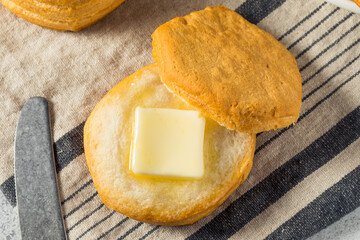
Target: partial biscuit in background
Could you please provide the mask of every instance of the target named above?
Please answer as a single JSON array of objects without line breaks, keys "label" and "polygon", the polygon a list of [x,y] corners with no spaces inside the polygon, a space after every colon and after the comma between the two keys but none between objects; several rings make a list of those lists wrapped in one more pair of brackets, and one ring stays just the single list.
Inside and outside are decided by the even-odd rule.
[{"label": "partial biscuit in background", "polygon": [[285,127],[297,121],[299,115],[301,103],[301,77],[294,56],[279,42],[271,35],[250,23],[238,14],[222,6],[210,7],[183,17],[175,18],[157,28],[153,34],[153,58],[158,63],[161,79],[171,91],[180,96],[204,114],[230,129],[235,129],[241,132],[258,132]]},{"label": "partial biscuit in background", "polygon": [[63,31],[69,30],[70,31],[78,31],[91,25],[102,19],[104,17],[126,0],[40,0],[36,1],[28,0],[1,0],[4,6],[18,16],[30,22],[46,28]]}]

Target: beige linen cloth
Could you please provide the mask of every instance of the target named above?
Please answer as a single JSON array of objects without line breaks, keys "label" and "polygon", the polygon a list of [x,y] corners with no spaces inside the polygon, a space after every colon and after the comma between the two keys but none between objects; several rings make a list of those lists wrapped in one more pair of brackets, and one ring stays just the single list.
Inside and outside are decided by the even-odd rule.
[{"label": "beige linen cloth", "polygon": [[[360,83],[359,66],[360,16],[319,0],[307,1],[290,0],[204,1],[128,0],[100,22],[80,32],[59,32],[42,28],[20,19],[0,5],[0,99],[1,103],[0,124],[1,133],[0,140],[0,188],[16,210],[13,161],[14,133],[21,108],[27,99],[34,96],[43,96],[50,102],[55,150],[65,224],[69,239],[235,239],[304,239],[319,231],[360,206]],[[296,58],[301,72],[303,84],[303,104],[299,122],[293,127],[258,134],[253,168],[247,180],[213,214],[190,226],[176,227],[162,227],[140,223],[110,209],[103,205],[93,185],[84,157],[82,143],[82,133],[83,123],[99,100],[114,86],[131,73],[152,62],[151,34],[158,26],[175,17],[218,4],[225,5],[272,34],[283,43]]]}]

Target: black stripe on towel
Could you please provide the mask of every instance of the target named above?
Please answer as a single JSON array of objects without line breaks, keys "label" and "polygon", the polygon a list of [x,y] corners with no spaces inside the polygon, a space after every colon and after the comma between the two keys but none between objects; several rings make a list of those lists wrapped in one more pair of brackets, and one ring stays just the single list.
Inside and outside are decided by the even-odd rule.
[{"label": "black stripe on towel", "polygon": [[124,239],[138,228],[143,224],[142,222],[138,222],[137,224],[130,229],[123,235],[119,238],[118,239],[118,240],[122,240]]},{"label": "black stripe on towel", "polygon": [[[330,49],[337,44],[346,36],[350,33],[360,25],[360,22],[358,22],[358,23],[351,27],[348,31],[343,34],[337,39],[332,43],[324,49],[311,60],[306,63],[305,65],[300,68],[300,72],[304,71],[305,69],[320,57]],[[344,52],[346,49],[343,51]]]},{"label": "black stripe on towel", "polygon": [[92,179],[91,179],[85,183],[78,189],[68,197],[60,203],[63,204],[70,200],[75,196],[81,191],[85,188],[92,183],[93,183]]},{"label": "black stripe on towel", "polygon": [[155,227],[148,231],[145,235],[140,238],[139,239],[139,240],[143,240],[147,238],[147,237],[155,231],[161,227],[159,226],[155,226]]},{"label": "black stripe on towel", "polygon": [[360,165],[341,180],[323,193],[294,216],[269,235],[266,239],[305,239],[325,228],[360,206]]},{"label": "black stripe on towel", "polygon": [[344,70],[350,66],[360,58],[360,55],[358,55],[350,61],[344,66],[332,75],[325,81],[324,81],[318,86],[312,90],[305,96],[302,98],[302,102],[303,102],[308,98],[310,97],[320,89],[327,84],[334,78],[337,76]]},{"label": "black stripe on towel", "polygon": [[272,12],[283,4],[286,0],[274,0],[270,1],[258,0],[248,0],[240,6],[235,10],[238,13],[247,20],[252,23],[255,24],[259,23],[260,21],[266,17]]},{"label": "black stripe on towel", "polygon": [[327,132],[316,140],[302,151],[274,171],[267,177],[232,203],[226,209],[188,238],[189,239],[224,239],[230,237],[267,208],[274,203],[306,177],[331,160],[356,140],[360,137],[360,107],[358,107],[346,116]]},{"label": "black stripe on towel", "polygon": [[301,41],[312,32],[322,24],[336,12],[341,8],[337,8],[335,9],[326,16],[315,25],[311,28],[287,48],[289,50],[299,43]]},{"label": "black stripe on towel", "polygon": [[5,180],[0,186],[0,189],[3,193],[4,195],[11,205],[11,206],[15,207],[16,205],[16,201],[15,184],[14,175]]},{"label": "black stripe on towel", "polygon": [[114,214],[115,214],[115,211],[112,212],[100,220],[100,221],[93,225],[85,231],[78,237],[77,238],[76,240],[79,240],[81,238],[96,227],[100,224],[105,221],[109,218]]},{"label": "black stripe on towel", "polygon": [[291,33],[297,28],[300,26],[306,21],[319,11],[325,4],[326,6],[326,2],[323,2],[322,4],[315,9],[309,14],[300,21],[295,25],[291,28],[285,33],[280,37],[279,36],[278,41],[280,41],[285,37]]},{"label": "black stripe on towel", "polygon": [[80,220],[66,230],[66,233],[68,233],[77,226],[93,215],[95,213],[103,207],[105,206],[105,205],[101,203],[98,207],[91,212]]},{"label": "black stripe on towel", "polygon": [[358,38],[358,39],[346,48],[341,52],[334,57],[321,67],[314,73],[311,76],[306,79],[302,81],[302,85],[304,86],[306,84],[315,77],[322,71],[326,68],[331,64],[334,62],[345,53],[351,49],[355,46],[360,42],[360,38]]},{"label": "black stripe on towel", "polygon": [[57,141],[54,144],[54,152],[57,172],[59,172],[64,168],[73,160],[84,152],[83,143],[83,130],[85,122],[82,122],[82,123],[68,132]]},{"label": "black stripe on towel", "polygon": [[98,238],[97,240],[99,240],[103,238],[107,235],[114,229],[121,225],[126,221],[130,219],[126,217],[126,218],[123,219],[110,229],[104,233],[99,237]]},{"label": "black stripe on towel", "polygon": [[73,214],[81,208],[86,204],[91,201],[91,200],[97,196],[98,196],[98,193],[96,192],[94,193],[90,196],[90,197],[83,201],[80,205],[76,207],[71,211],[67,214],[62,217],[65,219],[69,217],[69,216]]},{"label": "black stripe on towel", "polygon": [[335,24],[325,33],[314,41],[307,47],[302,51],[294,58],[298,59],[299,58],[307,52],[314,46],[323,39],[327,36],[343,23],[352,16],[355,14],[351,13],[349,14]]}]

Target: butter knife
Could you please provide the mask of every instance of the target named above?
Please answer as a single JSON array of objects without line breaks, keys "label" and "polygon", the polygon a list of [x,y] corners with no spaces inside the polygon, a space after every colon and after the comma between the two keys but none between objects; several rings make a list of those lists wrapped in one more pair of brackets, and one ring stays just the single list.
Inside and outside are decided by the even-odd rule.
[{"label": "butter knife", "polygon": [[50,118],[46,99],[39,97],[34,97],[29,99],[22,108],[16,131],[15,142],[15,176],[16,194],[21,234],[23,240],[28,239],[66,239],[57,183],[53,149],[53,145],[50,124]]}]

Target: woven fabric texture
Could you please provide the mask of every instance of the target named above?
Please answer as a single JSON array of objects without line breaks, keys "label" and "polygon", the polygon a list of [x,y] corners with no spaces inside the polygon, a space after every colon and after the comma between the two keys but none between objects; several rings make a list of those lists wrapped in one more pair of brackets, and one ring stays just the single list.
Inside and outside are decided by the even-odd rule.
[{"label": "woven fabric texture", "polygon": [[[204,1],[128,0],[100,22],[80,32],[59,32],[39,27],[20,19],[0,5],[0,100],[1,104],[0,125],[0,188],[12,205],[16,207],[14,176],[14,138],[16,125],[21,108],[27,99],[34,96],[43,96],[49,100],[52,120],[55,155],[65,223],[69,239],[282,239],[305,239],[329,225],[360,206],[360,46],[360,16],[320,0],[305,1],[291,0]],[[301,115],[297,124],[288,128],[258,134],[253,168],[247,180],[214,213],[193,225],[181,227],[161,227],[138,222],[105,207],[95,189],[85,162],[82,137],[84,122],[98,101],[114,86],[131,73],[152,62],[151,34],[158,26],[175,17],[218,4],[229,7],[274,36],[285,45],[296,58],[302,76],[303,94]]]}]

